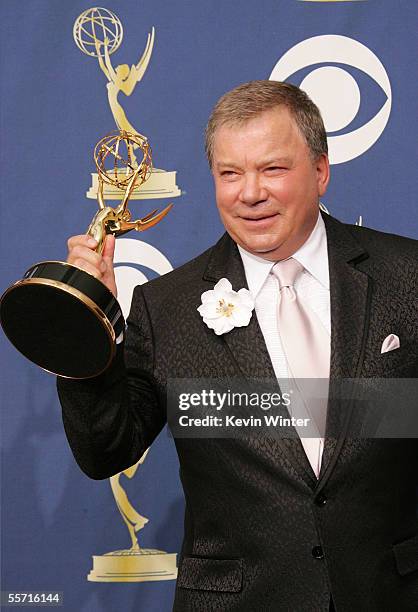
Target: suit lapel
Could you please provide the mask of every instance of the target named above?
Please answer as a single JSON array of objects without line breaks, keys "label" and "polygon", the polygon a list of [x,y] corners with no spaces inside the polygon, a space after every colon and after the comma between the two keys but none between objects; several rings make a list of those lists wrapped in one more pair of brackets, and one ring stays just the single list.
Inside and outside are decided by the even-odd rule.
[{"label": "suit lapel", "polygon": [[[256,315],[254,311],[248,326],[235,328],[230,332],[221,336],[244,378],[249,379],[260,378],[275,379],[274,371]],[[222,278],[226,278],[231,282],[233,290],[237,291],[242,288],[248,288],[243,265],[237,246],[226,233],[215,247],[203,277],[207,281],[215,284]]]},{"label": "suit lapel", "polygon": [[[276,376],[255,311],[247,327],[235,328],[230,332],[221,336],[244,379],[266,379],[270,381],[276,381]],[[221,278],[227,278],[231,283],[235,292],[244,287],[248,288],[242,260],[237,247],[228,234],[225,234],[214,248],[203,277],[207,281],[215,285]],[[278,439],[277,443],[284,448],[284,454],[293,456],[293,462],[301,477],[313,488],[317,481],[314,473],[295,429],[293,429],[295,438]],[[283,416],[288,416],[286,412]]]},{"label": "suit lapel", "polygon": [[[330,286],[331,314],[331,349],[330,372],[330,393],[332,394],[333,385],[340,379],[353,378],[357,377],[361,368],[368,326],[370,297],[372,281],[364,272],[356,269],[356,265],[368,257],[367,253],[343,224],[326,214],[323,214],[327,234]],[[320,475],[320,486],[325,482],[332,470],[340,452],[348,429],[352,406],[352,402],[342,402],[330,401],[328,407],[325,444]]]}]

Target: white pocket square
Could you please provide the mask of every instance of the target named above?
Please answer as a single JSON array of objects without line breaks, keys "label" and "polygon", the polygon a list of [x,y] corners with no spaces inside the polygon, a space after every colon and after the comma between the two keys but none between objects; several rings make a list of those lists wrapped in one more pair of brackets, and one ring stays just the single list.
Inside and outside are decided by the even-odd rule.
[{"label": "white pocket square", "polygon": [[389,334],[385,339],[382,344],[381,350],[381,354],[394,350],[400,347],[400,341],[398,336],[394,334]]}]

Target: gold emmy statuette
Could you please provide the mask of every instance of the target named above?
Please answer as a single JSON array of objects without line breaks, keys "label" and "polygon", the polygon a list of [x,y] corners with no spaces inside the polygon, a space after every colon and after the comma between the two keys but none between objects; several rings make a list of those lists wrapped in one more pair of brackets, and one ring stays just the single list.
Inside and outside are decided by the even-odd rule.
[{"label": "gold emmy statuette", "polygon": [[[97,59],[100,68],[106,78],[107,95],[110,108],[117,128],[130,133],[140,133],[128,119],[119,98],[120,93],[129,96],[134,92],[137,84],[142,80],[151,59],[155,38],[155,31],[153,27],[148,35],[144,51],[138,62],[130,66],[124,64],[113,67],[110,56],[120,47],[123,37],[123,26],[116,14],[104,8],[95,7],[86,10],[75,20],[73,31],[74,40],[78,48],[87,55]],[[131,199],[173,198],[181,195],[181,191],[176,184],[176,171],[167,171],[157,168],[153,168],[147,181],[132,193]],[[105,186],[104,197],[109,200],[121,198],[120,192],[116,186],[109,183]],[[95,199],[98,189],[98,174],[92,173],[92,186],[87,193],[87,197]]]},{"label": "gold emmy statuette", "polygon": [[102,582],[135,582],[177,579],[176,553],[167,553],[161,550],[141,548],[136,533],[148,523],[148,519],[137,512],[130,502],[126,493],[120,482],[121,474],[131,479],[135,474],[140,464],[142,464],[148,452],[148,449],[138,462],[133,466],[110,478],[111,487],[119,511],[128,529],[131,541],[130,549],[119,550],[100,555],[93,556],[93,568],[87,577],[89,581]]},{"label": "gold emmy statuette", "polygon": [[[88,273],[70,264],[56,261],[45,261],[32,266],[19,281],[6,290],[0,301],[0,317],[3,328],[10,341],[23,355],[44,369],[60,376],[83,379],[96,376],[106,369],[114,357],[117,338],[122,335],[125,325],[121,309],[115,297],[103,283]],[[147,139],[142,135],[119,131],[105,137],[96,145],[94,156],[99,179],[97,197],[99,209],[86,232],[98,241],[97,251],[102,252],[106,235],[111,234],[117,237],[131,230],[143,231],[157,224],[171,209],[171,204],[158,213],[154,210],[141,219],[133,221],[127,205],[134,191],[150,177],[152,165],[151,150]],[[123,198],[115,208],[105,205],[104,186],[109,184],[118,189]],[[134,149],[141,152],[142,158],[139,162],[133,153]]]}]

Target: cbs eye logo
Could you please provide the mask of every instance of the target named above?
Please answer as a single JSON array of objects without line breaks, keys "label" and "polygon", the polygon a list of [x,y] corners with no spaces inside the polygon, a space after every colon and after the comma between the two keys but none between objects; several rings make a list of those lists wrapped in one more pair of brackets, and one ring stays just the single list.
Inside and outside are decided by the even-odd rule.
[{"label": "cbs eye logo", "polygon": [[[136,285],[144,284],[151,278],[170,272],[173,268],[169,261],[158,249],[151,245],[142,241],[135,239],[122,238],[116,241],[114,262],[115,264],[115,275],[118,292],[118,300],[125,318],[126,319],[129,313],[133,291]],[[146,274],[140,269],[141,268],[146,268]]]},{"label": "cbs eye logo", "polygon": [[[323,35],[304,40],[287,51],[278,61],[274,67],[270,76],[271,80],[284,81],[292,76],[296,79],[299,72],[299,87],[307,93],[320,109],[327,133],[330,163],[337,164],[349,161],[359,156],[369,149],[380,137],[388,121],[391,109],[392,99],[391,87],[386,70],[376,55],[364,45],[353,39],[338,35]],[[373,80],[380,88],[379,94],[386,99],[381,108],[370,117],[372,101],[376,102],[379,96],[361,96],[358,81]],[[358,116],[362,107],[370,115],[366,123],[360,123]],[[307,72],[307,68],[317,64],[329,64],[319,66]]]}]

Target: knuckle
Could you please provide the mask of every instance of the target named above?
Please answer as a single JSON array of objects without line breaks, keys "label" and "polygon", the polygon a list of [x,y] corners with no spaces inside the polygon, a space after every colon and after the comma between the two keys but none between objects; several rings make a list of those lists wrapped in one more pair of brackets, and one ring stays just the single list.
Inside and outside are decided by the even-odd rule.
[{"label": "knuckle", "polygon": [[71,254],[73,258],[77,258],[80,257],[81,253],[80,252],[80,247],[77,245],[75,245],[71,250]]},{"label": "knuckle", "polygon": [[73,247],[72,252],[73,256],[77,258],[80,258],[86,261],[90,261],[91,259],[91,254],[90,250],[83,245],[77,244],[77,245]]},{"label": "knuckle", "polygon": [[67,241],[67,245],[69,249],[71,249],[82,241],[83,237],[84,236],[77,235],[75,236],[71,236]]}]

